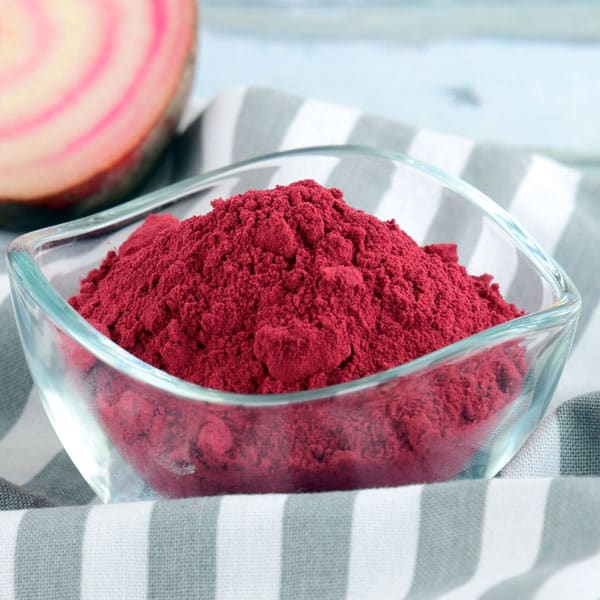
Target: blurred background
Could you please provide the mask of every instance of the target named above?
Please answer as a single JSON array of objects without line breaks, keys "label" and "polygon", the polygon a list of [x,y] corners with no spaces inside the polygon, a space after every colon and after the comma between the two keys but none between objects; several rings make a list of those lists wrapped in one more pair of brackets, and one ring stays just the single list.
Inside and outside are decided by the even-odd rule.
[{"label": "blurred background", "polygon": [[397,0],[393,2],[348,0],[201,0],[200,62],[194,97],[200,103],[226,88],[242,84],[272,86],[293,93],[346,104],[414,125],[467,135],[482,141],[498,142],[541,151],[600,177],[600,0]]}]

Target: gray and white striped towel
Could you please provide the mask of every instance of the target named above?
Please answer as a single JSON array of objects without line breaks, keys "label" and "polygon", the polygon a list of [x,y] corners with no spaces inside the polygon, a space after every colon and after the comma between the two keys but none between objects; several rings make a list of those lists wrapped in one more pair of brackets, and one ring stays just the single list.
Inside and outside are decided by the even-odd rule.
[{"label": "gray and white striped towel", "polygon": [[[311,145],[349,143],[372,145],[408,153],[466,179],[508,209],[557,259],[570,274],[583,295],[583,312],[574,349],[552,403],[552,413],[514,460],[492,481],[470,481],[355,492],[295,495],[234,496],[99,506],[59,444],[39,404],[22,354],[10,307],[6,267],[0,263],[0,510],[0,599],[158,599],[183,598],[238,599],[472,599],[596,599],[600,598],[600,418],[600,324],[600,183],[548,159],[429,130],[412,128],[343,107],[260,88],[231,89],[213,100],[174,143],[171,152],[149,185],[156,186],[265,152]],[[4,249],[12,235],[1,233],[0,245]],[[431,223],[454,217],[441,211]]]}]

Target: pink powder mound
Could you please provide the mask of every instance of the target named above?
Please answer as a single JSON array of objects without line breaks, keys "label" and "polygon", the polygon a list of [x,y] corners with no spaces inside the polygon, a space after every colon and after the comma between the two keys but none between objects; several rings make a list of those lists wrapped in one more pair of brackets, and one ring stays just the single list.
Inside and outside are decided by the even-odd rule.
[{"label": "pink powder mound", "polygon": [[139,358],[182,379],[208,387],[242,393],[280,393],[316,388],[357,379],[401,364],[522,314],[515,306],[504,301],[490,275],[471,276],[458,264],[455,245],[419,246],[392,221],[386,223],[344,204],[340,190],[324,188],[312,181],[302,181],[286,187],[249,192],[226,201],[215,201],[211,213],[179,222],[171,216],[152,216],[115,252],[83,280],[80,292],[70,302],[83,316],[107,327],[112,340]]},{"label": "pink powder mound", "polygon": [[[310,180],[289,185],[215,201],[212,212],[180,222],[170,216],[152,216],[82,281],[80,293],[69,302],[114,341],[143,360],[178,377],[215,389],[254,394],[298,391],[349,381],[399,365],[523,313],[503,300],[490,275],[471,276],[458,264],[455,244],[420,247],[392,221],[385,222],[345,205],[340,190],[324,188]],[[517,343],[508,343],[456,362],[410,375],[374,388],[323,400],[270,406],[236,406],[186,401],[140,384],[97,363],[78,361],[93,389],[98,413],[116,447],[155,490],[166,496],[334,490],[445,480],[459,473],[487,439],[521,389],[527,368],[524,351]]]}]

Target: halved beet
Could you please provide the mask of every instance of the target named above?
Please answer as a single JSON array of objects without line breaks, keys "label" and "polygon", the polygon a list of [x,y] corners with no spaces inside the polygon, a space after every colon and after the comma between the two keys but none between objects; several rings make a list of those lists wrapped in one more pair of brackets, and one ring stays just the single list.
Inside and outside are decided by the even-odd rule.
[{"label": "halved beet", "polygon": [[196,0],[3,0],[0,22],[0,226],[28,226],[86,213],[123,197],[149,169],[173,133],[190,89],[196,45]]}]

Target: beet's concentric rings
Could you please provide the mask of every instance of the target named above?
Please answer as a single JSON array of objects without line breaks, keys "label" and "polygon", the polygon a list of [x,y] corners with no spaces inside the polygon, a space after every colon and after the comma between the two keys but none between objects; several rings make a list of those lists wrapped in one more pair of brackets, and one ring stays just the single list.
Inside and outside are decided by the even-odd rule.
[{"label": "beet's concentric rings", "polygon": [[3,16],[0,29],[0,205],[20,203],[30,206],[61,207],[95,195],[106,196],[117,191],[122,192],[163,145],[174,127],[189,88],[190,72],[195,53],[196,8],[193,0],[52,0],[3,0]]}]

